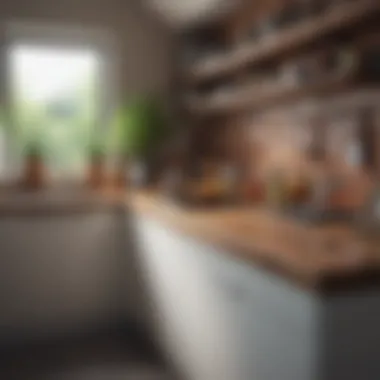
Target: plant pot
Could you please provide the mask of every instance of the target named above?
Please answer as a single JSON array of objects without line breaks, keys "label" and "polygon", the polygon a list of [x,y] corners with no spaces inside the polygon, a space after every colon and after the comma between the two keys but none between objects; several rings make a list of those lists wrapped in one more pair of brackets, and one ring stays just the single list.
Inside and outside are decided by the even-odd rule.
[{"label": "plant pot", "polygon": [[113,179],[113,187],[118,190],[127,188],[126,187],[127,183],[125,172],[121,170],[118,170],[115,174],[114,178]]},{"label": "plant pot", "polygon": [[37,190],[45,186],[45,166],[42,157],[35,155],[31,155],[26,158],[24,170],[24,176],[23,183],[26,188],[32,190]]},{"label": "plant pot", "polygon": [[101,188],[105,184],[106,174],[105,162],[103,158],[97,157],[93,157],[91,160],[88,171],[88,177],[87,182],[88,186],[92,189],[97,189]]},{"label": "plant pot", "polygon": [[112,177],[112,187],[113,187],[118,190],[125,189],[127,185],[127,180],[126,171],[125,169],[126,165],[124,161],[118,164],[114,174]]}]

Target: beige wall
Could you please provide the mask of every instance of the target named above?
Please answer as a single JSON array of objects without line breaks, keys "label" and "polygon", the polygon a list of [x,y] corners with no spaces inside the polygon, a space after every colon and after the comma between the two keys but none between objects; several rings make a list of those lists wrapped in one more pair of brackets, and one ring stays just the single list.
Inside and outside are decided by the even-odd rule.
[{"label": "beige wall", "polygon": [[170,81],[170,54],[171,40],[169,31],[146,11],[139,0],[66,0],[62,1],[40,0],[6,0],[0,2],[0,19],[3,25],[7,21],[45,22],[49,22],[95,28],[104,28],[115,34],[119,43],[121,62],[121,89],[126,96],[152,91],[160,93],[167,93]]}]

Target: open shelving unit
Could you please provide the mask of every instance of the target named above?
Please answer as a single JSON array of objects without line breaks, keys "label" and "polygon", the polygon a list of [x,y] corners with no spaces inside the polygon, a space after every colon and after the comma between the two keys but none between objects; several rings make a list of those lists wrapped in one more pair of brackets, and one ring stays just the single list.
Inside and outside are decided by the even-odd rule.
[{"label": "open shelving unit", "polygon": [[[225,160],[230,160],[244,172],[249,165],[254,169],[256,160],[266,160],[269,155],[261,151],[274,152],[278,144],[289,144],[282,150],[290,149],[301,157],[305,166],[324,165],[331,158],[339,165],[344,161],[361,172],[380,173],[380,154],[376,154],[380,145],[380,110],[380,23],[380,0],[331,0],[331,5],[318,11],[302,13],[293,19],[277,22],[277,15],[291,3],[299,0],[257,0],[261,10],[256,13],[255,5],[251,3],[251,19],[241,12],[242,17],[212,25],[215,38],[210,44],[201,45],[200,52],[204,57],[195,54],[190,62],[180,65],[181,80],[179,97],[186,121],[194,135],[194,146],[210,143],[199,155],[207,156],[215,151]],[[350,163],[352,152],[357,148],[364,156],[369,146],[371,151],[370,159],[359,164]],[[281,141],[281,132],[293,137],[294,143],[290,140]],[[335,157],[330,144],[339,146],[339,153]],[[302,145],[303,135],[310,146],[310,156],[307,146]],[[364,125],[370,113],[370,128]],[[372,131],[364,137],[361,131],[367,129]],[[274,2],[281,5],[276,8],[269,6]],[[331,143],[335,138],[337,132],[339,136],[337,143]],[[280,133],[273,132],[277,127]]]},{"label": "open shelving unit", "polygon": [[186,76],[189,82],[196,83],[213,79],[226,75],[228,75],[249,65],[257,64],[269,59],[274,59],[289,51],[299,49],[312,42],[320,38],[326,37],[345,28],[349,28],[380,11],[380,2],[376,0],[368,0],[361,2],[346,3],[334,7],[330,10],[316,17],[300,22],[295,25],[284,30],[280,30],[274,33],[264,37],[260,41],[247,42],[223,54],[202,59],[187,70]]},{"label": "open shelving unit", "polygon": [[225,96],[213,96],[190,100],[186,106],[194,112],[201,114],[228,114],[246,111],[256,111],[281,104],[285,105],[292,102],[306,98],[325,96],[334,92],[338,93],[348,89],[353,82],[353,78],[349,73],[341,76],[330,75],[314,83],[300,86],[279,86],[276,88],[272,88],[268,91],[261,91],[255,90],[250,92],[246,90],[242,91],[237,90]]},{"label": "open shelving unit", "polygon": [[380,15],[380,0],[358,0],[336,5],[316,16],[300,21],[289,27],[272,32],[256,41],[238,43],[229,50],[203,59],[184,70],[184,83],[190,95],[185,97],[184,106],[191,113],[202,115],[226,114],[247,111],[259,111],[266,108],[296,102],[304,98],[321,97],[336,92],[337,96],[354,84],[356,88],[361,88],[350,75],[340,76],[328,75],[313,83],[300,84],[295,86],[284,85],[279,81],[278,86],[269,88],[253,86],[249,88],[235,84],[226,91],[211,91],[201,94],[196,94],[193,90],[198,87],[214,81],[223,81],[228,82],[237,77],[242,78],[247,78],[246,71],[264,63],[282,62],[285,56],[297,54],[323,39],[341,33]]}]

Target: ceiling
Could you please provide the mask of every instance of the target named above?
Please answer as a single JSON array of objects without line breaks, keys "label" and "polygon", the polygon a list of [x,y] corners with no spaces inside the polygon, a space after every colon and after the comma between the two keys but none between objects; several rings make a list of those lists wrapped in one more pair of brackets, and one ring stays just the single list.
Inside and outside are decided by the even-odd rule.
[{"label": "ceiling", "polygon": [[157,14],[168,23],[174,26],[185,26],[196,25],[197,23],[201,23],[207,20],[213,20],[224,15],[236,7],[242,0],[145,0],[148,6]]}]

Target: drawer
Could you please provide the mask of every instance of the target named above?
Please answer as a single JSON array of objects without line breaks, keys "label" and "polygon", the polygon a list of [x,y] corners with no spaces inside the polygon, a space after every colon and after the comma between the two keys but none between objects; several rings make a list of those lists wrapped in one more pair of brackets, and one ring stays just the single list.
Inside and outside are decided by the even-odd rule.
[{"label": "drawer", "polygon": [[305,334],[314,322],[318,309],[319,301],[315,294],[292,284],[279,276],[261,268],[235,259],[229,254],[211,247],[203,247],[210,265],[214,283],[220,288],[228,302],[244,309],[246,313],[251,313],[257,319],[270,323],[274,329],[290,329],[293,334]]}]

